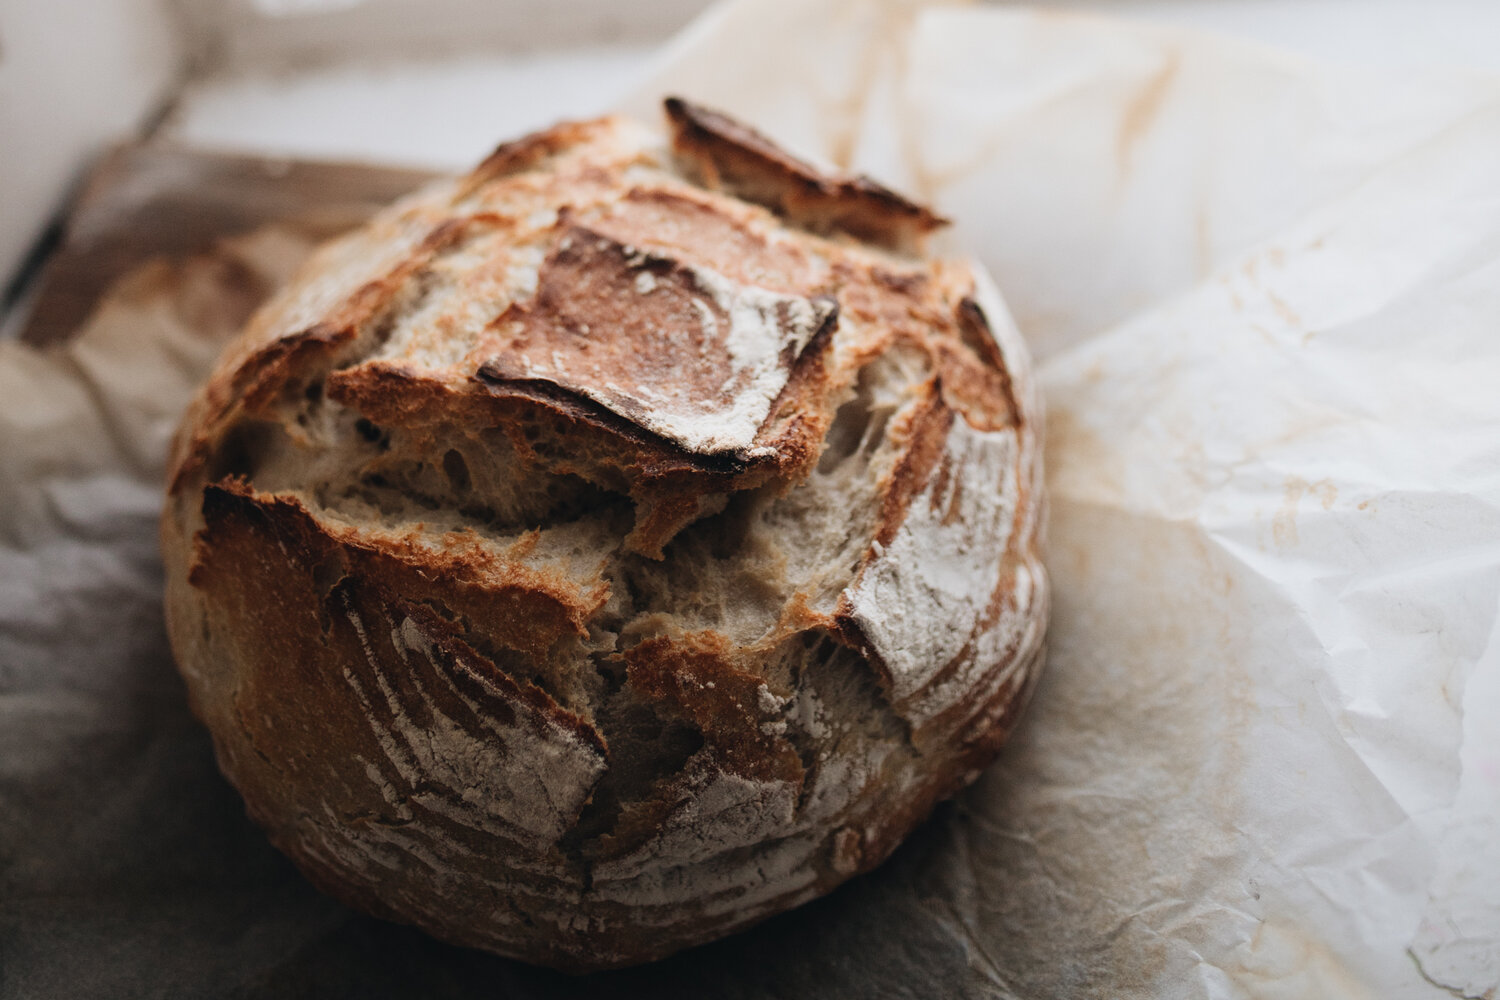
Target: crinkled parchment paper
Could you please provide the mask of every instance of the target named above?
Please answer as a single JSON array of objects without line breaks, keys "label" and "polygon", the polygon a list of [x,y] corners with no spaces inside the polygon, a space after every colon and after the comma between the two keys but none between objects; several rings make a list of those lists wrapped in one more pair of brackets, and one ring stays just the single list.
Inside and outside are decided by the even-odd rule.
[{"label": "crinkled parchment paper", "polygon": [[1047,405],[1054,614],[1051,661],[1028,718],[998,764],[873,875],[738,937],[643,969],[574,980],[433,943],[412,931],[353,916],[310,890],[245,821],[184,705],[160,633],[154,529],[161,450],[178,407],[247,303],[214,289],[267,287],[306,249],[284,230],[237,240],[209,257],[139,271],[62,354],[0,344],[0,982],[4,995],[503,996],[1433,998],[1493,995],[1500,983],[1500,291],[1500,81],[1456,74],[1391,74],[1322,66],[1205,36],[1064,16],[941,5],[744,0],[715,9],[674,44],[628,106],[647,115],[661,91],[680,92],[739,114],[809,154],[855,166],[927,199],[957,221],[949,248],[974,252],[991,268],[1035,354]]}]

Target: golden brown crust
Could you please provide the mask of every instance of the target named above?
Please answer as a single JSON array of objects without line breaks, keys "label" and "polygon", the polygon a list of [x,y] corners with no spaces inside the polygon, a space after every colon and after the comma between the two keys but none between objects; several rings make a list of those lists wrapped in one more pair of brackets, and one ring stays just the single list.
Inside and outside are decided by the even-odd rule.
[{"label": "golden brown crust", "polygon": [[[708,463],[727,457],[740,464],[774,456],[778,442],[757,439],[758,421],[743,436],[700,434],[696,425],[709,421],[759,372],[736,362],[734,301],[722,301],[703,285],[700,273],[672,258],[618,242],[581,226],[567,225],[538,273],[538,289],[529,301],[514,303],[492,323],[498,329],[477,375],[497,393],[516,383],[595,405],[577,405],[579,415],[601,408],[677,447],[687,459]],[[769,365],[785,370],[777,384],[777,393],[794,371],[824,347],[837,316],[837,302],[829,297],[814,298],[762,296],[756,304],[771,328]]]},{"label": "golden brown crust", "polygon": [[760,675],[735,668],[736,649],[718,632],[706,632],[670,640],[665,638],[648,639],[625,652],[628,684],[641,698],[662,706],[665,711],[691,721],[701,732],[718,768],[753,780],[782,781],[800,786],[805,772],[791,743],[762,728],[775,714],[762,707],[760,692],[766,681]]},{"label": "golden brown crust", "polygon": [[903,251],[919,249],[926,235],[948,223],[924,206],[908,200],[867,177],[832,177],[793,157],[763,135],[725,115],[678,98],[669,98],[665,105],[673,130],[674,150],[688,165],[689,172],[710,188],[722,189],[771,209],[796,224],[820,232],[841,231],[869,243]]},{"label": "golden brown crust", "polygon": [[939,800],[974,778],[1008,732],[1040,668],[1047,601],[1035,405],[1019,348],[983,283],[963,265],[910,254],[938,218],[870,182],[823,176],[727,118],[675,101],[676,161],[645,132],[613,119],[560,126],[503,146],[468,177],[423,192],[319,253],[308,269],[253,320],[190,408],[173,449],[163,525],[169,630],[195,709],[211,728],[222,767],[276,843],[321,887],[354,905],[462,943],[578,971],[641,962],[746,926],[879,864]]}]

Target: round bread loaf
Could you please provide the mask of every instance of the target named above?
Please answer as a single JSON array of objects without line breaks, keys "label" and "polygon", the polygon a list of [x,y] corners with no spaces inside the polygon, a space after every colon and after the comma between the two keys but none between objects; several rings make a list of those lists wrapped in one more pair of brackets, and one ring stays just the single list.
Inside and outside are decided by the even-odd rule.
[{"label": "round bread loaf", "polygon": [[195,710],[211,730],[221,767],[270,837],[320,888],[351,905],[467,945],[575,971],[640,963],[725,934],[814,897],[881,862],[936,803],[975,778],[1011,729],[1042,662],[1048,588],[1038,552],[1042,513],[1036,404],[1022,348],[986,279],[965,263],[923,257],[922,239],[943,220],[868,180],[821,173],[724,116],[674,100],[666,103],[673,141],[620,118],[562,125],[502,146],[470,175],[426,189],[320,251],[292,284],[256,315],[190,408],[173,449],[163,527],[169,632]]}]

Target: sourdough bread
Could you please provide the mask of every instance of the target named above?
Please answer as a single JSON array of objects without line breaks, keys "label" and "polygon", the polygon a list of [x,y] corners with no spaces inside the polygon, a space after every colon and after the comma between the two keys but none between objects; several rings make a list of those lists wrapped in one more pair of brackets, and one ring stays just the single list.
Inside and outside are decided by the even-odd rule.
[{"label": "sourdough bread", "polygon": [[638,963],[727,933],[820,894],[881,862],[936,803],[976,777],[1010,730],[1041,665],[1047,604],[1036,403],[1023,352],[990,285],[970,264],[922,256],[923,238],[943,220],[875,183],[817,171],[725,116],[669,100],[672,142],[620,118],[562,125],[502,146],[470,175],[422,190],[328,247],[250,323],[189,409],[173,449],[163,530],[169,633],[196,712],[211,729],[220,765],[272,839],[321,888],[354,906],[468,945],[575,971]]}]

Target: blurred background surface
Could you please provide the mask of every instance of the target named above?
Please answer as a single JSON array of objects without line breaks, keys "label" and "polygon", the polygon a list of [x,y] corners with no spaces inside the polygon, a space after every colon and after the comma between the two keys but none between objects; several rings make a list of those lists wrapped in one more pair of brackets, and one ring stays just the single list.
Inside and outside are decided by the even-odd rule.
[{"label": "blurred background surface", "polygon": [[[500,140],[563,117],[595,114],[609,107],[660,45],[710,5],[706,0],[657,0],[627,4],[601,0],[0,0],[0,283],[7,307],[19,301],[33,264],[46,250],[45,234],[90,166],[112,145],[144,134],[198,148],[300,158],[354,160],[453,170],[474,161]],[[1470,0],[1043,0],[1031,6],[1134,19],[1230,34],[1322,58],[1401,69],[1441,64],[1500,72],[1500,3]]]}]

